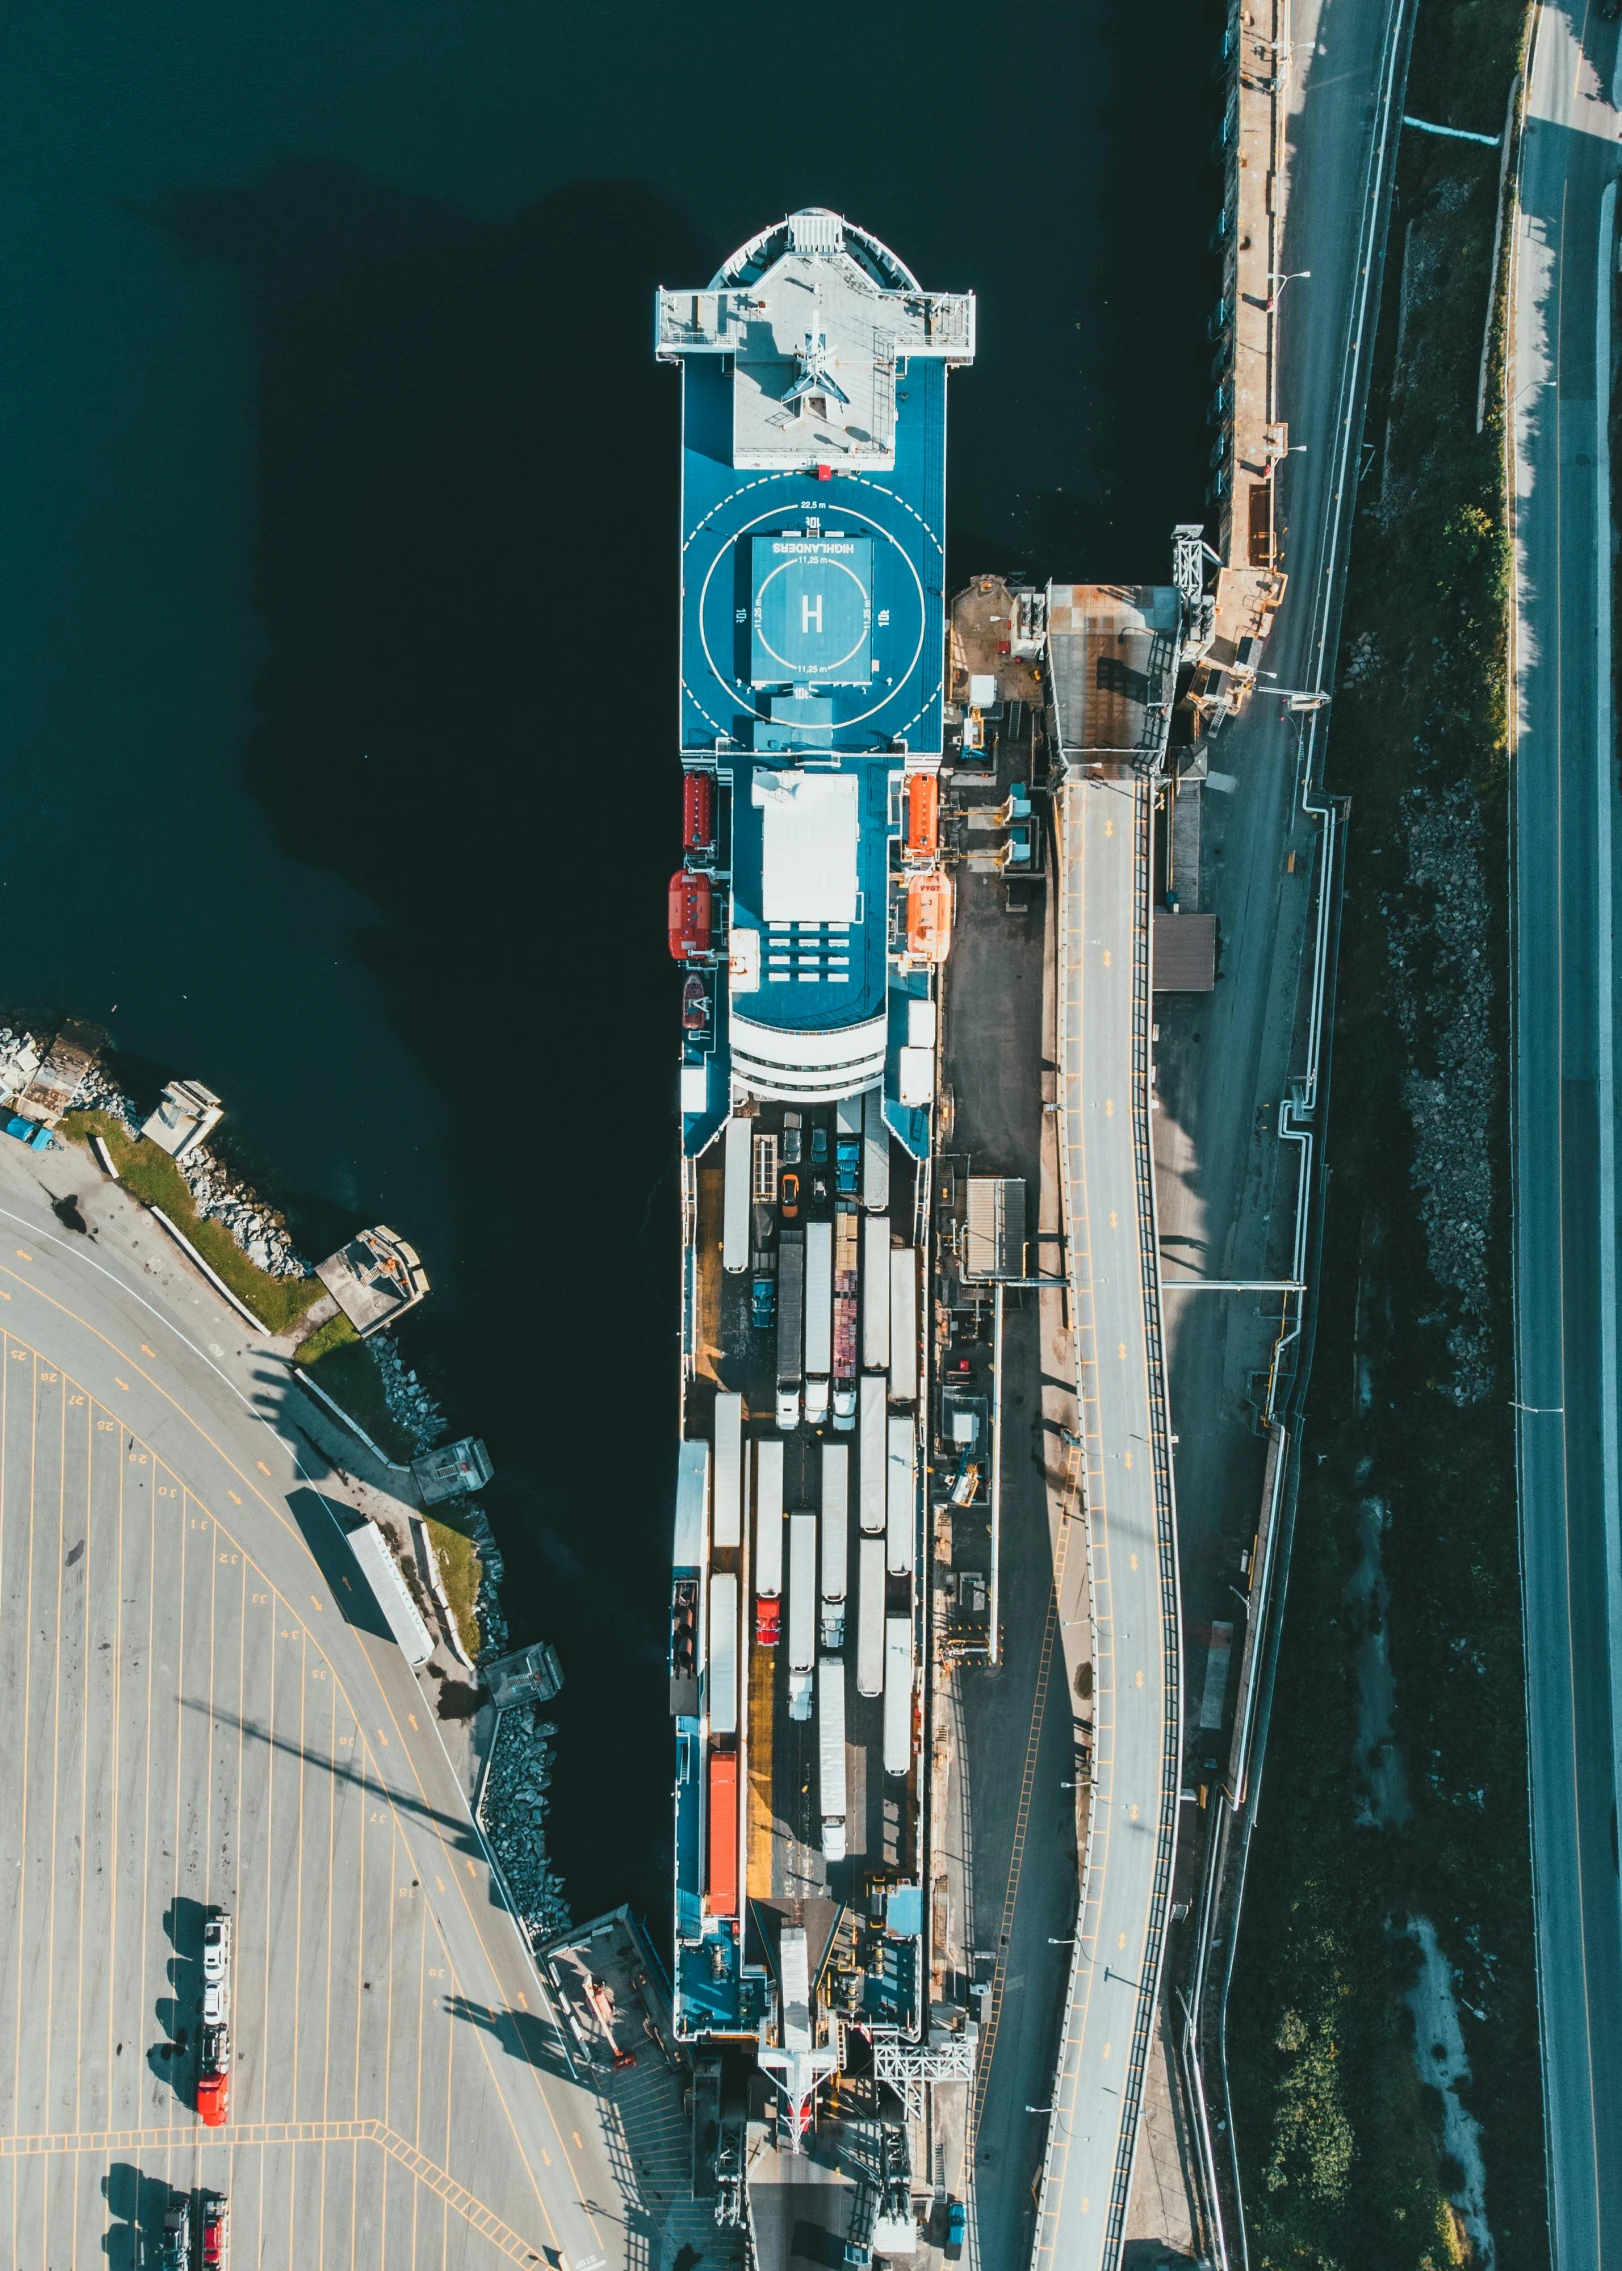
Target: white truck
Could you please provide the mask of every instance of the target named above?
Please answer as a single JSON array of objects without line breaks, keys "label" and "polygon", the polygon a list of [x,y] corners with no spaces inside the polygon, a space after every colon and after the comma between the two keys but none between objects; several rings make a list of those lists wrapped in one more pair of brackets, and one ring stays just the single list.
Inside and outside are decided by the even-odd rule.
[{"label": "white truck", "polygon": [[821,1450],[821,1585],[820,1644],[826,1650],[837,1650],[843,1646],[846,1606],[848,1555],[848,1446],[828,1443]]},{"label": "white truck", "polygon": [[819,1426],[828,1420],[833,1340],[833,1225],[829,1221],[807,1222],[805,1236],[804,1359],[805,1387],[805,1418],[808,1425]]},{"label": "white truck", "polygon": [[845,1860],[847,1849],[846,1820],[847,1807],[844,1662],[838,1655],[822,1655],[817,1666],[817,1689],[819,1744],[821,1838],[823,1857],[830,1862]]},{"label": "white truck", "polygon": [[789,1517],[789,1717],[801,1723],[811,1718],[813,1673],[816,1655],[817,1593],[817,1518],[814,1512],[797,1511]]}]

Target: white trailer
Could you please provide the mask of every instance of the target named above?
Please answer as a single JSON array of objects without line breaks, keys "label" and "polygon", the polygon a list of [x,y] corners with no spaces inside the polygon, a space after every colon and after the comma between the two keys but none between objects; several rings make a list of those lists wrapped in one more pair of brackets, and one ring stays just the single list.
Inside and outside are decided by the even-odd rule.
[{"label": "white trailer", "polygon": [[882,1093],[877,1088],[867,1091],[864,1098],[863,1147],[863,1202],[868,1211],[885,1212],[889,1204],[890,1162],[890,1136],[883,1115]]},{"label": "white trailer", "polygon": [[910,1247],[892,1249],[890,1257],[890,1397],[896,1402],[913,1402],[917,1397],[918,1343],[918,1275],[916,1251]]},{"label": "white trailer", "polygon": [[890,1416],[888,1423],[886,1554],[888,1571],[897,1575],[912,1571],[916,1555],[915,1425],[909,1416]]},{"label": "white trailer", "polygon": [[777,1598],[781,1594],[783,1561],[783,1444],[780,1438],[764,1438],[756,1445],[756,1522],[754,1576],[756,1597]]},{"label": "white trailer", "polygon": [[878,1535],[886,1528],[886,1430],[887,1420],[886,1381],[883,1373],[864,1373],[860,1384],[858,1482],[861,1531],[865,1534]]},{"label": "white trailer", "polygon": [[832,1370],[832,1302],[833,1224],[827,1221],[806,1223],[806,1271],[804,1325],[804,1364],[807,1380],[819,1378],[826,1381]]},{"label": "white trailer", "polygon": [[863,1538],[859,1546],[857,1624],[857,1689],[862,1696],[875,1697],[882,1693],[884,1684],[884,1632],[886,1588],[883,1539]]},{"label": "white trailer", "polygon": [[870,1214],[864,1218],[862,1240],[862,1330],[863,1366],[869,1369],[887,1371],[890,1363],[890,1228],[888,1216]]},{"label": "white trailer", "polygon": [[735,1573],[712,1573],[709,1588],[708,1627],[706,1637],[706,1703],[710,1735],[735,1735],[738,1727],[738,1581]]},{"label": "white trailer", "polygon": [[789,1647],[789,1716],[798,1722],[810,1719],[812,1706],[812,1676],[816,1653],[817,1587],[817,1518],[814,1512],[794,1512],[789,1519],[790,1542],[788,1631]]},{"label": "white trailer", "polygon": [[821,1839],[824,1858],[830,1861],[844,1861],[847,1849],[846,1826],[847,1807],[844,1662],[841,1656],[822,1655],[817,1665],[817,1703],[819,1738]]},{"label": "white trailer", "polygon": [[713,1428],[715,1456],[712,1507],[712,1543],[719,1548],[737,1548],[742,1540],[743,1461],[742,1456],[742,1396],[736,1393],[722,1392],[716,1395]]},{"label": "white trailer", "polygon": [[820,1640],[824,1649],[839,1649],[843,1644],[848,1567],[848,1446],[824,1443],[821,1455],[821,1595]]},{"label": "white trailer", "polygon": [[750,1256],[751,1184],[753,1121],[735,1116],[727,1120],[724,1139],[723,1270],[739,1274],[748,1268]]},{"label": "white trailer", "polygon": [[913,1661],[911,1620],[905,1616],[885,1619],[884,1652],[883,1763],[886,1775],[905,1776],[911,1767],[912,1746]]}]

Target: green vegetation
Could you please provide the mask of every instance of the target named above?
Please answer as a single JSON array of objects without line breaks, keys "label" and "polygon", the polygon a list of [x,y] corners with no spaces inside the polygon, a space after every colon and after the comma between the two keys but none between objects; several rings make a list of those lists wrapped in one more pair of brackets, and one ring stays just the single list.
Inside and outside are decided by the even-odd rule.
[{"label": "green vegetation", "polygon": [[352,1332],[335,1335],[324,1350],[310,1356],[304,1352],[324,1337],[325,1326],[311,1336],[296,1356],[329,1397],[351,1416],[391,1461],[406,1466],[416,1454],[415,1444],[389,1410],[380,1373],[368,1347]]},{"label": "green vegetation", "polygon": [[125,1185],[139,1199],[162,1210],[231,1289],[274,1335],[287,1333],[323,1290],[315,1277],[283,1277],[263,1271],[249,1259],[222,1224],[198,1214],[182,1172],[168,1155],[145,1139],[132,1137],[122,1120],[98,1109],[66,1114],[57,1131],[69,1140],[87,1145],[92,1134],[102,1137]]},{"label": "green vegetation", "polygon": [[335,1349],[356,1343],[359,1337],[350,1320],[339,1310],[307,1335],[294,1351],[293,1362],[310,1367]]},{"label": "green vegetation", "polygon": [[431,1544],[439,1565],[441,1578],[464,1649],[470,1660],[477,1662],[481,1636],[475,1609],[482,1568],[472,1539],[454,1527],[431,1516],[425,1518]]},{"label": "green vegetation", "polygon": [[[1490,373],[1484,432],[1474,430],[1499,172],[1496,152],[1410,134],[1402,147],[1328,764],[1330,787],[1352,795],[1335,1032],[1322,1293],[1283,1646],[1229,2020],[1230,2068],[1255,2271],[1437,2271],[1472,2260],[1450,2200],[1463,2174],[1443,2150],[1439,2096],[1419,2082],[1407,1996],[1419,1964],[1407,1919],[1428,1916],[1459,1978],[1470,2078],[1458,2095],[1481,2126],[1488,2219],[1502,2271],[1547,2265],[1525,1758],[1510,1341],[1505,543],[1499,371]],[[1524,35],[1520,0],[1477,0],[1418,16],[1407,110],[1485,131],[1499,126]],[[1381,1540],[1396,1702],[1391,1734],[1406,1770],[1408,1819],[1376,1828],[1357,1761],[1358,1663],[1374,1621],[1354,1588],[1373,1498],[1389,1512]],[[1464,1164],[1424,1131],[1426,1100],[1455,1103],[1465,1087],[1483,1136]],[[1472,1296],[1445,1257],[1469,1179],[1489,1229]]]}]

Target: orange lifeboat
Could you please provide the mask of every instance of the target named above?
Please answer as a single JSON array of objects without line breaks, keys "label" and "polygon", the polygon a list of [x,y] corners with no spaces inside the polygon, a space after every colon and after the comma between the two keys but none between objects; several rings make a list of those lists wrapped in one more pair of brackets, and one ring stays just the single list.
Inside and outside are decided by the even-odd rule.
[{"label": "orange lifeboat", "polygon": [[907,950],[910,957],[932,964],[944,963],[949,953],[953,915],[953,888],[950,876],[936,867],[910,877],[907,892]]},{"label": "orange lifeboat", "polygon": [[713,778],[706,772],[688,771],[683,774],[683,849],[689,852],[706,852],[713,847]]},{"label": "orange lifeboat", "polygon": [[682,868],[671,877],[668,893],[668,942],[671,955],[680,962],[708,952],[711,939],[711,883],[707,875]]},{"label": "orange lifeboat", "polygon": [[914,772],[907,779],[907,822],[904,854],[908,861],[931,861],[937,856],[939,843],[939,781],[934,773]]}]

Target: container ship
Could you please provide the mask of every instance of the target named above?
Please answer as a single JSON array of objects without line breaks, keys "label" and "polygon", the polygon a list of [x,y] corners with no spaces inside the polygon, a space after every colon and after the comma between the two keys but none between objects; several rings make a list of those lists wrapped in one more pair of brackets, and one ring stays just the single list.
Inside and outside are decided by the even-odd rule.
[{"label": "container ship", "polygon": [[673,2014],[711,2118],[719,2221],[740,2215],[749,2124],[781,2155],[806,2152],[845,2077],[874,2073],[883,2046],[924,2042],[928,2026],[927,1782],[929,1689],[924,1451],[931,1335],[925,1264],[935,1087],[937,970],[951,943],[952,897],[937,834],[945,663],[946,377],[975,354],[974,296],[926,291],[882,241],[829,210],[796,211],[742,246],[703,288],[658,291],[655,353],[682,370],[680,721],[683,859],[669,886],[669,944],[683,971],[679,1090],[683,1162],[681,1424],[675,1506],[669,1690],[676,1735]]}]

